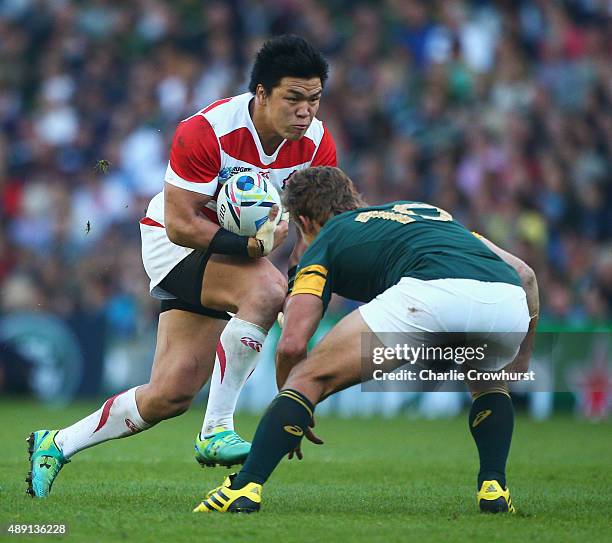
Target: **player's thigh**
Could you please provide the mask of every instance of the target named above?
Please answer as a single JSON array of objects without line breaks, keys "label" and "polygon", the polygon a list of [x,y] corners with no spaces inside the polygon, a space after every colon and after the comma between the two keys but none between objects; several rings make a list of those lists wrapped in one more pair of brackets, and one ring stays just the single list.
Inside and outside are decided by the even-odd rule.
[{"label": "player's thigh", "polygon": [[216,347],[221,333],[227,321],[181,310],[170,310],[160,314],[158,327],[156,352],[149,384],[160,392],[165,392],[169,396],[178,396],[193,397],[202,387],[210,376],[214,367]]},{"label": "player's thigh", "polygon": [[373,333],[363,319],[359,311],[355,310],[341,320],[309,354],[306,358],[295,366],[290,373],[284,388],[296,388],[315,404],[332,394],[362,381],[362,341],[367,333],[369,342]]},{"label": "player's thigh", "polygon": [[266,258],[254,259],[250,258],[215,254],[209,258],[204,271],[202,283],[201,300],[202,305],[216,310],[237,312],[243,302],[247,300],[260,299],[263,303],[282,304],[287,290],[287,284],[285,276]]}]

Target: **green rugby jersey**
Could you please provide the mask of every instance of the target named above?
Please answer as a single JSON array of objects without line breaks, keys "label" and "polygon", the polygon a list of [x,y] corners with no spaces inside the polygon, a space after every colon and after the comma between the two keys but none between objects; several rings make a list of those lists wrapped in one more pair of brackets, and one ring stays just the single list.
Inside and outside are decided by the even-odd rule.
[{"label": "green rugby jersey", "polygon": [[473,279],[488,282],[501,282],[521,286],[517,272],[490,250],[472,233],[445,211],[426,203],[407,201],[399,201],[383,205],[358,209],[335,216],[326,223],[302,257],[291,294],[309,293],[321,297],[326,309],[332,293],[358,301],[368,302],[404,277],[411,277],[423,280],[454,278]]}]

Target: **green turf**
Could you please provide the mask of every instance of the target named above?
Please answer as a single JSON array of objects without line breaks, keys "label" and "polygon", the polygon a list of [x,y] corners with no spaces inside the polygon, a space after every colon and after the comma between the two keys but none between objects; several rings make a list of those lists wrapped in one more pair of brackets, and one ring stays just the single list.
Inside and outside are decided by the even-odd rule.
[{"label": "green turf", "polygon": [[[52,409],[31,403],[0,400],[0,439],[3,455],[0,465],[0,524],[12,523],[68,523],[69,535],[63,540],[98,541],[216,541],[222,543],[230,541],[416,541],[611,541],[612,435],[610,424],[588,424],[568,417],[537,423],[518,417],[508,473],[510,487],[519,513],[514,517],[478,514],[475,505],[476,452],[464,416],[454,420],[427,421],[405,418],[389,420],[346,420],[321,418],[317,426],[325,446],[305,445],[305,461],[283,461],[264,490],[263,512],[252,516],[196,515],[190,512],[205,491],[218,484],[228,472],[225,468],[200,469],[192,458],[193,436],[201,424],[201,407],[138,436],[108,443],[80,454],[61,472],[49,500],[33,500],[24,493],[27,468],[25,438],[32,429],[61,427],[90,412],[94,406],[81,404],[64,409]],[[242,417],[237,426],[247,438],[253,434],[257,419]],[[25,541],[29,538],[10,536],[5,539]],[[29,539],[41,542],[41,535]]]}]

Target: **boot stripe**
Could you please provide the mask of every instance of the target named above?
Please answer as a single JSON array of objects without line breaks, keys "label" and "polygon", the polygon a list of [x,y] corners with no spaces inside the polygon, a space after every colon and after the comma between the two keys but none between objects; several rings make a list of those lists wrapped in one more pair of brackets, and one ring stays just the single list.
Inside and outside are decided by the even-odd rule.
[{"label": "boot stripe", "polygon": [[217,499],[215,499],[217,498],[213,495],[209,497],[207,501],[208,501],[211,503],[216,505],[221,508],[224,506],[224,503],[223,503]]},{"label": "boot stripe", "polygon": [[223,506],[220,506],[211,499],[212,497],[202,503],[204,503],[206,507],[207,506],[209,510],[214,510],[212,509],[222,512],[223,510]]},{"label": "boot stripe", "polygon": [[230,499],[224,494],[223,494],[221,490],[219,490],[214,494],[218,497],[226,501]]}]

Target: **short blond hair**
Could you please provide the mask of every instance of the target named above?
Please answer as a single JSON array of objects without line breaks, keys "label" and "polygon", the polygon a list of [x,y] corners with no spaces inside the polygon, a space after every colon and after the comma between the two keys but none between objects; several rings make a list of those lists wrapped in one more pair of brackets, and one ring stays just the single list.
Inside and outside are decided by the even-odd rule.
[{"label": "short blond hair", "polygon": [[294,217],[303,216],[317,222],[322,225],[331,217],[346,211],[353,210],[367,205],[359,194],[350,178],[339,168],[327,166],[312,167],[296,172],[289,179],[282,196],[284,209]]}]

